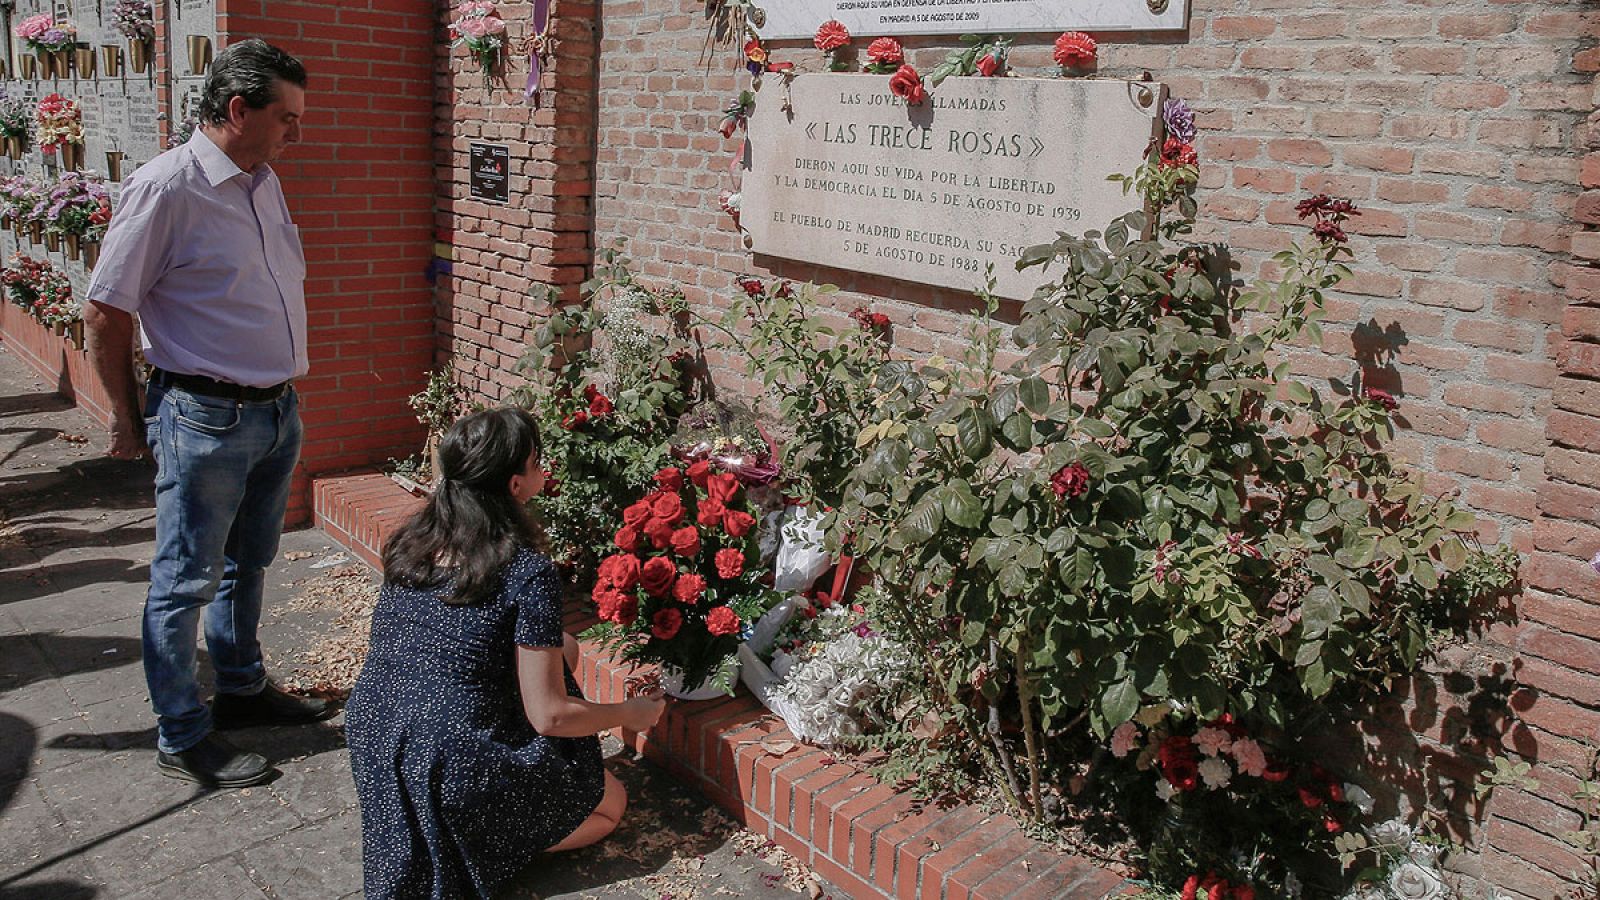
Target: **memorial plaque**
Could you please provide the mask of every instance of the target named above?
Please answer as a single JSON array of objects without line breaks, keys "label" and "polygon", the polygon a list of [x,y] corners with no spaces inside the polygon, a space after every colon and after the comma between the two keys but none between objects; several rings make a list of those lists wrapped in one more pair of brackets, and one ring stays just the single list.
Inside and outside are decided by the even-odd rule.
[{"label": "memorial plaque", "polygon": [[1024,32],[1159,30],[1186,29],[1188,0],[785,0],[765,5],[766,20],[759,30],[764,39],[811,38],[820,24],[831,19],[842,22],[852,33],[860,36]]},{"label": "memorial plaque", "polygon": [[509,146],[484,143],[470,143],[469,193],[472,198],[501,203],[509,202]]},{"label": "memorial plaque", "polygon": [[1140,204],[1107,176],[1134,172],[1158,130],[1164,90],[1160,84],[1094,79],[950,78],[923,105],[908,107],[891,95],[884,76],[814,74],[794,78],[789,94],[793,115],[781,111],[785,93],[781,79],[766,79],[749,125],[750,169],[743,175],[741,224],[749,231],[754,252],[965,290],[983,287],[986,267],[993,263],[999,296],[1024,299],[1045,279],[1036,268],[1019,274],[1013,264],[1025,247],[1054,240],[1058,233],[1100,229]]}]

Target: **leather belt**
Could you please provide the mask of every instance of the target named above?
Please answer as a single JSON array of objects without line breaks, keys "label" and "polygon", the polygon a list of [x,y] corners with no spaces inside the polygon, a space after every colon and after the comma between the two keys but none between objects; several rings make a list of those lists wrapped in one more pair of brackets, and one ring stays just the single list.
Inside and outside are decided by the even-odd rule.
[{"label": "leather belt", "polygon": [[278,400],[290,386],[290,382],[286,381],[269,387],[252,387],[222,381],[199,375],[170,372],[152,367],[150,381],[160,387],[176,387],[191,393],[238,402],[268,402]]}]

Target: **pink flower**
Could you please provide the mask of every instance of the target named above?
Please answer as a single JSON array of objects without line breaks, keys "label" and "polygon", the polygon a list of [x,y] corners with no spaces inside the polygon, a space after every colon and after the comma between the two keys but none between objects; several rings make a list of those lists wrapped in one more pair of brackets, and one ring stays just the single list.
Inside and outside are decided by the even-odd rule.
[{"label": "pink flower", "polygon": [[1139,736],[1138,726],[1133,722],[1129,721],[1122,724],[1113,731],[1111,742],[1111,751],[1116,758],[1124,758],[1137,747]]},{"label": "pink flower", "polygon": [[457,23],[456,27],[459,33],[470,39],[477,39],[485,37],[489,32],[486,18],[468,18]]},{"label": "pink flower", "polygon": [[848,44],[851,38],[849,31],[843,24],[835,20],[829,20],[820,26],[814,37],[814,45],[819,50],[830,53]]},{"label": "pink flower", "polygon": [[902,46],[897,40],[891,37],[882,37],[872,41],[867,50],[868,59],[874,64],[882,66],[898,66],[904,63],[904,54]]},{"label": "pink flower", "polygon": [[1247,737],[1234,739],[1228,749],[1238,764],[1241,772],[1254,777],[1260,777],[1266,772],[1268,765],[1264,752],[1256,741]]},{"label": "pink flower", "polygon": [[1195,736],[1195,742],[1201,752],[1208,756],[1217,756],[1220,752],[1225,751],[1231,746],[1232,740],[1228,732],[1220,728],[1206,727],[1199,730]]}]

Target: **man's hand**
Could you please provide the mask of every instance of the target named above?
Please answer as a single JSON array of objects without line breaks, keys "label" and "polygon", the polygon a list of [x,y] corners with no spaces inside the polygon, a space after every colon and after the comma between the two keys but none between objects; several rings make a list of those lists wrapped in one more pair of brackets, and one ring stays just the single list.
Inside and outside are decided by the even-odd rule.
[{"label": "man's hand", "polygon": [[134,328],[131,315],[124,311],[91,301],[84,310],[90,362],[106,389],[111,402],[112,416],[108,454],[111,458],[129,460],[142,458],[148,450],[142,431],[143,424],[133,371],[132,343]]}]

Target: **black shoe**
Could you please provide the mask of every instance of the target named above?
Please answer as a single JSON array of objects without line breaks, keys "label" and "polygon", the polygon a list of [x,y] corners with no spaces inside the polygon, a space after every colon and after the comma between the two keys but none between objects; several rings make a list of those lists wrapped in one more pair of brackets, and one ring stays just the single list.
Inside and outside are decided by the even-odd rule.
[{"label": "black shoe", "polygon": [[166,776],[195,782],[208,787],[237,788],[261,784],[272,779],[277,773],[263,756],[242,750],[216,734],[208,734],[200,742],[185,750],[175,754],[158,751],[157,768]]},{"label": "black shoe", "polygon": [[326,701],[312,698],[303,698],[288,694],[269,682],[261,692],[253,695],[219,694],[213,699],[212,712],[214,728],[224,730],[260,726],[304,724],[325,719],[335,714],[336,709]]}]

